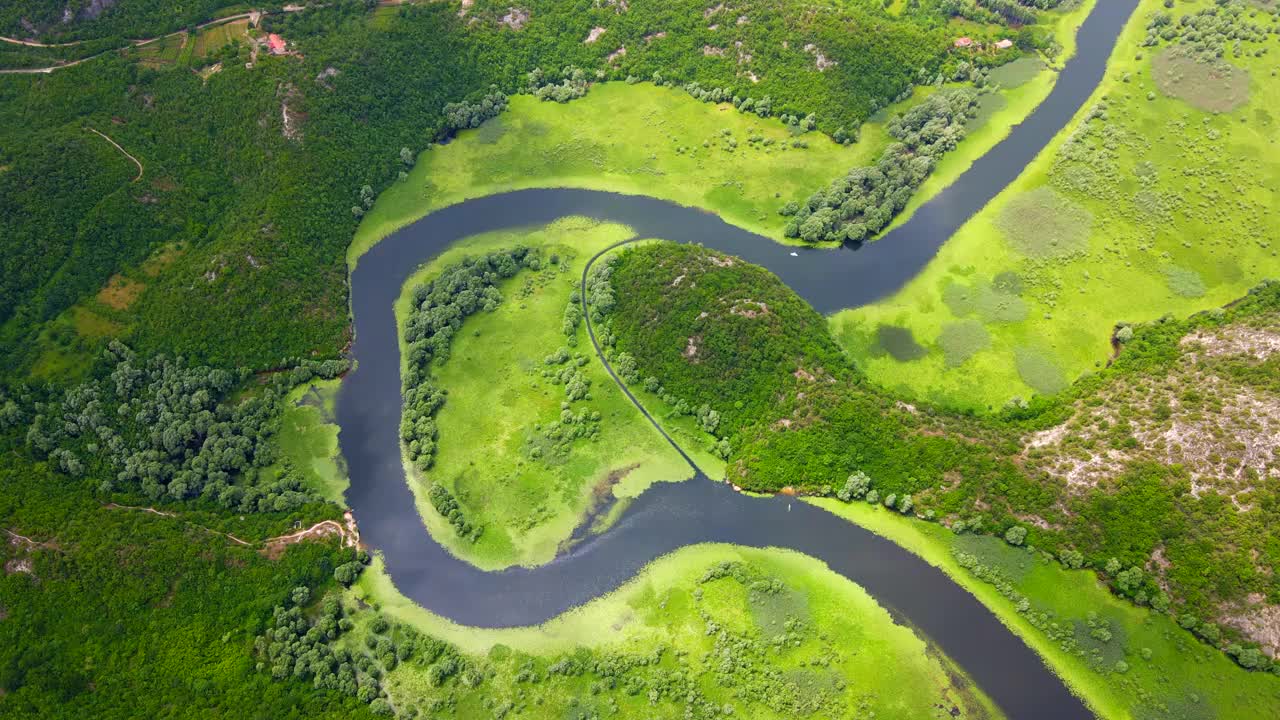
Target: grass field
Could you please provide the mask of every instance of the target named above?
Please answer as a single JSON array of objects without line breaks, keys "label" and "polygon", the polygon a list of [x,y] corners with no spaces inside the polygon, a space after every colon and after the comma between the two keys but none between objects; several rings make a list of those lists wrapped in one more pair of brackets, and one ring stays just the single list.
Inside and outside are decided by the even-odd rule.
[{"label": "grass field", "polygon": [[[350,265],[382,236],[435,210],[474,197],[530,187],[573,187],[646,195],[710,209],[737,225],[780,239],[784,219],[776,211],[789,200],[805,196],[854,166],[875,161],[886,139],[880,128],[865,127],[861,143],[842,147],[817,131],[795,138],[782,122],[736,111],[731,104],[714,105],[697,101],[682,90],[644,84],[606,83],[595,85],[585,97],[563,105],[524,95],[512,97],[508,110],[476,130],[462,131],[454,142],[423,151],[407,180],[384,191],[359,228],[349,251]],[[754,135],[773,142],[770,146],[747,141]],[[791,147],[796,138],[809,144],[807,149]]]},{"label": "grass field", "polygon": [[[802,199],[857,166],[874,164],[889,141],[883,122],[920,101],[937,88],[920,89],[910,98],[887,109],[862,127],[859,142],[843,147],[822,133],[810,132],[797,138],[782,122],[736,111],[730,103],[715,105],[697,101],[682,90],[648,84],[603,83],[595,85],[585,97],[565,105],[541,102],[530,96],[513,96],[509,109],[477,130],[463,131],[454,142],[423,151],[407,180],[385,191],[359,227],[347,257],[353,267],[361,254],[387,234],[437,209],[475,197],[531,187],[573,187],[646,195],[712,210],[731,223],[781,241],[785,219],[776,213],[787,201]],[[1042,69],[1003,91],[966,140],[944,160],[907,209],[907,214],[955,180],[968,166],[1001,139],[1047,95],[1055,79],[1053,70]],[[1068,53],[1074,48],[1074,30],[1094,0],[1089,0],[1079,8],[1056,18],[1056,30]],[[797,139],[808,147],[792,146]]]},{"label": "grass field", "polygon": [[298,387],[288,397],[277,438],[282,455],[303,478],[308,487],[327,500],[346,508],[345,493],[350,481],[338,446],[339,429],[334,417],[334,404],[341,380],[336,379],[325,381],[318,380]]},{"label": "grass field", "polygon": [[[591,718],[591,708],[610,707],[609,717],[680,717],[687,697],[671,698],[672,673],[691,681],[695,689],[725,717],[778,718],[795,716],[842,717],[851,708],[861,717],[916,719],[948,717],[953,706],[960,718],[1001,716],[957,669],[909,629],[899,625],[860,588],[814,560],[795,553],[700,544],[657,560],[621,589],[537,627],[499,630],[460,627],[434,616],[399,594],[378,565],[366,572],[351,592],[394,620],[450,642],[485,668],[502,668],[477,692],[455,691],[445,717],[489,717],[480,706],[483,697],[497,704],[509,699],[523,706],[522,718]],[[636,658],[656,657],[658,662],[604,682],[591,671],[577,676],[545,674],[551,662],[568,657],[625,667]],[[392,698],[433,698],[443,693],[428,682],[426,669],[406,662],[386,676]],[[737,577],[708,578],[708,571],[724,563],[737,563]],[[364,621],[343,641],[361,648],[369,623]],[[524,682],[508,683],[523,670]],[[695,717],[709,717],[701,705]]]},{"label": "grass field", "polygon": [[[811,502],[897,543],[941,569],[976,596],[1040,655],[1105,720],[1197,720],[1201,718],[1280,717],[1280,679],[1270,674],[1245,672],[1219,651],[1202,643],[1168,617],[1117,598],[1088,570],[1072,571],[989,536],[957,535],[940,525],[905,518],[876,506],[822,499]],[[1025,612],[1018,611],[1018,600],[1011,599],[961,565],[953,553],[956,549],[974,556],[987,567],[998,569],[1015,591],[1029,602]],[[1056,640],[1037,626],[1040,620],[1056,623],[1070,635],[1084,654],[1066,651],[1061,636]],[[1097,636],[1092,633],[1101,625],[1107,632]]]},{"label": "grass field", "polygon": [[194,54],[199,58],[219,51],[226,45],[234,40],[239,40],[242,45],[248,44],[250,39],[247,33],[248,27],[248,19],[229,22],[208,28],[197,33],[194,43]]},{"label": "grass field", "polygon": [[[489,234],[466,239],[420,270],[406,285],[396,309],[401,322],[408,315],[411,289],[463,256],[523,244],[559,258],[537,271],[525,270],[500,287],[504,300],[495,311],[467,318],[453,341],[450,359],[435,369],[436,381],[450,396],[436,419],[440,437],[436,465],[424,474],[414,469],[410,477],[431,534],[458,555],[486,569],[547,563],[585,518],[607,510],[615,500],[637,496],[653,482],[686,480],[693,472],[627,399],[595,357],[582,325],[571,347],[563,331],[564,312],[587,260],[596,252],[633,234],[628,227],[569,217],[546,227]],[[566,457],[551,452],[547,434],[561,419],[565,390],[558,381],[544,377],[545,358],[562,348],[587,357],[582,370],[590,382],[590,397],[572,405],[572,413],[599,413],[598,437],[574,440]],[[462,540],[424,498],[431,482],[441,483],[458,499],[469,522],[485,526],[477,542]]]},{"label": "grass field", "polygon": [[[1218,114],[1199,110],[1187,101],[1166,95],[1153,77],[1153,62],[1169,51],[1140,47],[1150,18],[1164,6],[1156,0],[1145,0],[1119,42],[1105,80],[1083,110],[1009,188],[946,243],[932,263],[899,293],[869,306],[836,314],[831,323],[839,341],[878,384],[949,407],[979,410],[998,409],[1011,398],[1051,392],[1106,362],[1115,323],[1148,321],[1169,313],[1180,316],[1225,304],[1280,270],[1274,239],[1280,225],[1273,211],[1280,164],[1276,162],[1276,122],[1269,109],[1280,99],[1280,87],[1265,56],[1254,58],[1251,42],[1239,58],[1228,51],[1225,61],[1240,69],[1216,85],[1195,84],[1202,74],[1193,73],[1167,78],[1186,96],[1236,109]],[[899,360],[882,341],[887,331],[908,333],[925,352]],[[1177,4],[1174,17],[1213,5],[1205,0]],[[1244,102],[1235,79],[1244,70],[1251,76],[1249,99]]]}]

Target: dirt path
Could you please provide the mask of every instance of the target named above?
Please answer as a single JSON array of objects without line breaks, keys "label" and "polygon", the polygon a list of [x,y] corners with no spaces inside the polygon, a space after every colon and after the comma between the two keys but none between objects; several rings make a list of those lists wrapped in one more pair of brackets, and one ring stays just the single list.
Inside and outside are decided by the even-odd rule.
[{"label": "dirt path", "polygon": [[87,129],[103,138],[134,163],[138,169],[138,175],[130,182],[136,182],[142,178],[144,173],[144,168],[142,163],[135,157],[126,151],[117,143],[111,138],[105,134],[91,127],[87,127]]},{"label": "dirt path", "polygon": [[289,545],[313,539],[324,539],[337,535],[343,547],[359,548],[359,534],[352,512],[349,510],[344,513],[344,525],[332,520],[322,521],[308,528],[289,534],[267,539],[263,542],[262,553],[269,558],[274,559],[279,557]]},{"label": "dirt path", "polygon": [[[322,521],[308,528],[291,533],[266,539],[258,543],[247,541],[232,534],[194,523],[187,523],[206,532],[222,536],[242,546],[249,547],[258,547],[259,551],[268,557],[274,559],[279,557],[289,545],[313,539],[323,539],[334,536],[339,537],[343,547],[359,548],[359,532],[352,512],[349,510],[344,513],[344,524],[331,520]],[[109,509],[140,511],[168,518],[181,519],[179,515],[151,507],[122,505],[109,502],[105,507]],[[21,538],[10,531],[5,530],[12,536]],[[22,538],[28,542],[33,542],[28,539]]]},{"label": "dirt path", "polygon": [[[174,32],[150,38],[127,40],[128,45],[103,52],[77,60],[39,68],[0,69],[0,74],[49,74],[56,70],[68,68],[128,47],[138,48],[179,35],[187,35],[187,30],[179,30]],[[248,18],[251,23],[256,25],[260,18],[273,13],[266,10],[254,10],[208,21],[195,26],[196,31]],[[47,48],[70,47],[82,44],[85,40],[58,44],[48,44],[0,36],[0,41],[25,46]],[[294,4],[285,6],[278,12],[287,13],[301,12],[311,7],[324,7],[321,5]],[[379,0],[378,5],[384,7],[414,4],[414,0]]]},{"label": "dirt path", "polygon": [[83,40],[63,43],[52,43],[48,44],[35,41],[12,38],[0,36],[0,42],[3,42],[31,47],[46,48],[57,48],[78,46],[84,42]]},{"label": "dirt path", "polygon": [[[180,35],[188,35],[185,29],[150,38],[127,40],[128,45],[106,51],[77,60],[45,67],[35,68],[0,69],[0,74],[49,74],[56,70],[68,68],[128,47],[138,48]],[[244,19],[255,19],[269,13],[265,11],[251,11],[212,20],[195,26],[196,31]],[[43,44],[33,41],[27,41],[4,37],[0,37],[0,41],[26,46],[52,48],[77,45],[84,41],[62,44]],[[298,6],[298,10],[305,9],[305,6]]]},{"label": "dirt path", "polygon": [[109,509],[119,509],[143,511],[165,517],[176,518],[177,514],[158,510],[152,507],[130,506],[121,505],[114,503],[109,503],[105,506]]},{"label": "dirt path", "polygon": [[11,538],[11,542],[15,544],[24,544],[29,548],[44,548],[57,549],[52,543],[36,541],[28,537],[16,533],[5,528],[5,533]]}]

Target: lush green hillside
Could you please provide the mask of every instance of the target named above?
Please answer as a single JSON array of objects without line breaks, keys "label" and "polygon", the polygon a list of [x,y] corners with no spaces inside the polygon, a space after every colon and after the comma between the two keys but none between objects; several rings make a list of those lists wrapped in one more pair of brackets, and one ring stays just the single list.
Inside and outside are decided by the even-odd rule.
[{"label": "lush green hillside", "polygon": [[[600,326],[613,364],[628,382],[653,388],[699,418],[716,411],[706,436],[727,454],[731,482],[751,490],[774,491],[789,485],[817,494],[869,500],[959,529],[993,533],[1050,551],[1070,567],[1092,566],[1119,594],[1176,616],[1203,638],[1239,655],[1244,646],[1231,647],[1218,625],[1230,626],[1226,636],[1270,643],[1265,618],[1280,591],[1274,576],[1277,485],[1275,481],[1276,333],[1280,284],[1265,285],[1225,311],[1127,329],[1119,357],[1111,367],[1057,399],[1009,411],[998,419],[976,419],[903,403],[870,385],[837,351],[820,318],[770,273],[697,246],[658,244],[624,251],[605,266],[613,304]],[[1261,662],[1251,652],[1245,666]]]},{"label": "lush green hillside", "polygon": [[[315,689],[307,682],[276,683],[254,667],[253,639],[267,627],[272,607],[297,586],[324,587],[332,583],[333,568],[347,559],[332,545],[301,543],[275,560],[181,519],[138,510],[106,507],[82,492],[76,483],[7,451],[0,474],[0,521],[7,535],[0,551],[4,564],[0,587],[0,715],[9,718],[123,718],[177,715],[194,718],[371,717],[354,698]],[[266,536],[248,527],[231,530],[252,541]]]},{"label": "lush green hillside", "polygon": [[[368,10],[364,2],[330,3],[321,8],[266,16],[248,36],[216,27],[101,57],[49,75],[0,75],[0,233],[10,245],[0,282],[0,343],[8,362],[48,376],[83,370],[81,358],[97,339],[61,313],[78,301],[145,351],[169,350],[223,365],[275,366],[282,357],[335,355],[345,343],[344,250],[358,219],[351,210],[393,183],[404,166],[402,148],[414,155],[433,141],[473,122],[465,112],[445,116],[446,103],[478,98],[494,84],[507,93],[530,88],[527,73],[545,65],[541,84],[558,83],[565,65],[583,68],[582,81],[660,74],[676,83],[694,82],[755,97],[759,115],[815,115],[818,127],[854,127],[941,63],[946,45],[939,14],[923,9],[895,17],[872,2],[814,8],[787,0],[756,0],[723,19],[699,3],[636,2],[626,8],[545,2],[512,11],[507,5],[430,3]],[[130,301],[93,305],[89,299],[121,271],[138,286]],[[149,23],[149,4],[122,2],[93,22]],[[250,40],[268,30],[284,35],[294,56],[269,57]],[[166,248],[166,262],[145,275],[140,263]],[[245,318],[232,331],[225,317]]]},{"label": "lush green hillside", "polygon": [[[123,39],[143,39],[178,30],[247,8],[244,4],[231,0],[188,0],[177,3],[164,0],[13,0],[0,9],[0,35],[17,39],[28,39],[51,44],[66,44],[102,39],[118,43]],[[277,5],[282,3],[267,3],[266,6]]]}]

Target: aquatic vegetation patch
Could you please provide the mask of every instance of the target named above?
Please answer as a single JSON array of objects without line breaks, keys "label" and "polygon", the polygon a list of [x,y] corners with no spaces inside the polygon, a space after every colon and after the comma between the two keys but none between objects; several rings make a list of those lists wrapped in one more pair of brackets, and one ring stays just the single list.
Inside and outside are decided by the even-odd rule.
[{"label": "aquatic vegetation patch", "polygon": [[1229,112],[1242,106],[1248,102],[1250,94],[1250,77],[1248,71],[1217,57],[1208,58],[1193,54],[1192,50],[1183,46],[1173,46],[1160,53],[1153,59],[1152,72],[1156,85],[1166,95],[1183,100],[1198,109],[1216,113]]},{"label": "aquatic vegetation patch", "polygon": [[1171,221],[1173,216],[1173,209],[1177,201],[1176,197],[1169,193],[1152,190],[1139,190],[1132,198],[1133,205],[1141,217],[1156,223],[1167,223]]},{"label": "aquatic vegetation patch", "polygon": [[893,325],[881,325],[877,328],[876,335],[878,348],[900,362],[907,362],[920,359],[927,354],[927,350],[917,342],[910,328]]},{"label": "aquatic vegetation patch", "polygon": [[1008,89],[1019,87],[1029,82],[1045,69],[1045,63],[1038,57],[1029,56],[1018,59],[994,69],[989,72],[988,77],[989,82]]},{"label": "aquatic vegetation patch", "polygon": [[1015,362],[1018,373],[1026,384],[1041,394],[1050,395],[1063,390],[1068,384],[1063,372],[1047,353],[1031,347],[1017,347],[1015,351]]},{"label": "aquatic vegetation patch", "polygon": [[1050,188],[1042,187],[1014,196],[1006,205],[996,222],[1008,242],[1022,254],[1034,259],[1054,259],[1067,257],[1086,250],[1094,216],[1082,206]]},{"label": "aquatic vegetation patch", "polygon": [[984,93],[979,99],[972,117],[965,123],[964,130],[966,134],[971,133],[983,126],[997,114],[1009,106],[1008,98],[1004,95],[997,93]]},{"label": "aquatic vegetation patch", "polygon": [[953,367],[961,365],[977,353],[990,347],[991,341],[990,335],[982,323],[972,318],[944,325],[938,339],[938,344],[943,351],[947,365]]},{"label": "aquatic vegetation patch", "polygon": [[1194,298],[1203,296],[1206,291],[1206,286],[1200,274],[1194,270],[1174,265],[1164,267],[1163,272],[1167,284],[1170,290],[1177,295],[1184,297]]},{"label": "aquatic vegetation patch", "polygon": [[1024,321],[1029,313],[1026,304],[1019,296],[1021,289],[1021,281],[1017,275],[1010,273],[1002,281],[989,283],[977,280],[971,287],[952,281],[943,288],[943,300],[954,316],[962,318],[972,314],[977,314],[987,323],[1010,323]]}]

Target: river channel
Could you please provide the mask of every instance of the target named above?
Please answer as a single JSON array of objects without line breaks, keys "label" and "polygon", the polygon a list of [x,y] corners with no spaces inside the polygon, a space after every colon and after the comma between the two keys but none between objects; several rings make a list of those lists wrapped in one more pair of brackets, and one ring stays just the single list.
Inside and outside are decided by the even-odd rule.
[{"label": "river channel", "polygon": [[428,610],[467,626],[506,627],[537,624],[619,587],[656,558],[687,545],[710,542],[791,549],[813,556],[859,585],[943,650],[1013,719],[1064,720],[1093,716],[1037,655],[970,594],[937,569],[893,543],[808,504],[787,497],[749,498],[701,475],[684,483],[659,483],[639,497],[608,532],[588,538],[545,566],[486,572],[450,555],[425,529],[404,474],[398,436],[401,407],[398,339],[392,305],[410,274],[456,241],[482,232],[546,223],[573,214],[630,225],[639,236],[703,244],[768,268],[822,313],[866,304],[895,291],[920,272],[948,238],[1020,173],[1085,103],[1103,77],[1107,59],[1139,0],[1100,0],[1078,32],[1078,51],[1062,70],[1049,97],[1005,139],[898,228],[865,247],[824,250],[786,247],[728,224],[713,214],[651,198],[569,189],[526,190],[472,200],[437,211],[387,237],[366,253],[351,274],[351,307],[355,331],[352,353],[358,367],[344,380],[337,404],[340,446],[352,481],[346,497],[361,524],[362,540],[382,553],[397,589]]}]

